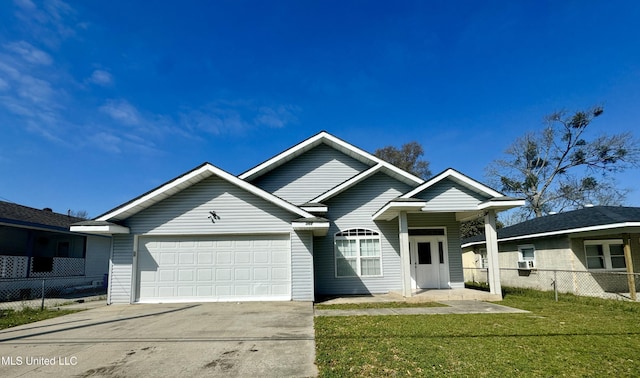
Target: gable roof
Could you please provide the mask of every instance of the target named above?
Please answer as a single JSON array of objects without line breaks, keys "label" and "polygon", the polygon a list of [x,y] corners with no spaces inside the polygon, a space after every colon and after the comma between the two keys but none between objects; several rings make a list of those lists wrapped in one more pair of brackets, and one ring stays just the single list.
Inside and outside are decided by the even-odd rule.
[{"label": "gable roof", "polygon": [[0,223],[10,224],[18,226],[22,226],[51,229],[59,231],[68,231],[71,224],[84,220],[83,219],[64,214],[54,213],[54,211],[37,209],[9,202],[0,201]]},{"label": "gable roof", "polygon": [[424,180],[401,169],[363,150],[332,135],[325,131],[322,131],[317,134],[278,154],[253,168],[237,176],[243,180],[251,181],[261,176],[295,158],[321,144],[325,144],[371,167],[379,165],[385,167],[393,177],[407,183],[415,185],[422,184]]},{"label": "gable roof", "polygon": [[[506,241],[551,236],[592,231],[605,230],[626,227],[640,227],[640,207],[594,206],[532,219],[515,225],[497,230],[498,241]],[[484,235],[479,235],[463,240],[463,246],[468,246],[485,243]]]},{"label": "gable roof", "polygon": [[451,168],[448,168],[425,182],[411,191],[401,196],[403,198],[410,198],[436,184],[444,180],[449,179],[476,192],[489,198],[501,197],[505,197],[503,194],[469,177]]},{"label": "gable roof", "polygon": [[125,219],[181,191],[205,179],[214,175],[233,184],[259,197],[303,218],[313,218],[314,216],[294,205],[245,181],[240,179],[229,173],[206,162],[190,171],[167,182],[154,189],[139,196],[97,217],[95,221],[117,221]]},{"label": "gable roof", "polygon": [[[389,167],[382,164],[376,164],[375,166],[363,171],[349,179],[311,200],[310,203],[320,203],[329,199],[343,192],[379,172],[383,172],[399,180],[395,172],[391,171]],[[415,185],[415,182],[408,183]],[[404,180],[400,180],[401,182],[406,181]]]}]

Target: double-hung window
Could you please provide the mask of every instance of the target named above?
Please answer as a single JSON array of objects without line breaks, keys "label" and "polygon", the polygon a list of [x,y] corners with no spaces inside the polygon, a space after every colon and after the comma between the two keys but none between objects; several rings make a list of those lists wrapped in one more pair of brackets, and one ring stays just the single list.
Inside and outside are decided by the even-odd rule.
[{"label": "double-hung window", "polygon": [[587,269],[626,269],[626,265],[622,240],[586,240],[584,243]]},{"label": "double-hung window", "polygon": [[336,277],[373,277],[382,275],[381,258],[380,236],[377,232],[366,229],[349,229],[335,234],[335,249]]}]

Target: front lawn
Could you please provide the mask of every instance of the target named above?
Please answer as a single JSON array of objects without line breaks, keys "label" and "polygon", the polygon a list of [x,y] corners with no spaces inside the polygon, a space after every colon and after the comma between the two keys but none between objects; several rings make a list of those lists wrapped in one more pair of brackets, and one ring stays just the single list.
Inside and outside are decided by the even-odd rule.
[{"label": "front lawn", "polygon": [[46,309],[42,310],[38,309],[25,308],[25,309],[16,311],[14,310],[0,310],[0,329],[3,329],[47,319],[69,314],[79,310],[54,310]]},{"label": "front lawn", "polygon": [[394,316],[315,317],[316,343],[316,360],[321,377],[366,376],[429,376],[434,375],[495,377],[500,376],[640,376],[640,321],[640,304],[634,303],[562,295],[557,303],[549,296],[532,291],[519,290],[507,292],[501,304],[531,311],[527,314],[412,315]]}]

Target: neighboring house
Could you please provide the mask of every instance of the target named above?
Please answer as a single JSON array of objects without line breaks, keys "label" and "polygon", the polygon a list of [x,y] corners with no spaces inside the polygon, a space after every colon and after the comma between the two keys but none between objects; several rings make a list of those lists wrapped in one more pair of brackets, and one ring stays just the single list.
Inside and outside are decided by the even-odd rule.
[{"label": "neighboring house", "polygon": [[464,284],[460,245],[460,221],[485,214],[494,221],[495,212],[522,205],[524,201],[512,199],[452,169],[446,170],[426,182],[326,132],[321,132],[238,176],[233,175],[206,163],[92,220],[72,225],[72,230],[113,236],[113,246],[110,264],[108,303],[204,301],[290,300],[311,301],[318,295],[381,293],[397,291],[408,297],[421,288],[463,288]]},{"label": "neighboring house", "polygon": [[35,288],[40,290],[43,278],[48,281],[47,288],[51,289],[59,286],[69,290],[75,285],[91,285],[93,281],[101,281],[107,272],[111,240],[103,236],[88,235],[69,231],[70,225],[83,219],[55,213],[49,208],[41,210],[12,203],[0,201],[0,285],[0,301],[24,299],[30,296],[30,290]]},{"label": "neighboring house", "polygon": [[[556,276],[556,280],[563,278],[572,282],[560,283],[563,291],[594,295],[610,292],[630,292],[626,274],[604,274],[608,273],[626,273],[628,268],[636,273],[640,267],[640,208],[634,207],[592,206],[577,210],[536,218],[498,230],[499,267],[502,268],[501,281],[503,285],[551,290],[549,282],[554,276],[542,281],[538,276],[549,270],[559,270],[563,272]],[[486,273],[485,257],[486,253],[484,235],[463,240],[463,264],[465,268],[465,281],[485,281]],[[624,253],[625,243],[628,247],[630,252],[627,258]]]}]

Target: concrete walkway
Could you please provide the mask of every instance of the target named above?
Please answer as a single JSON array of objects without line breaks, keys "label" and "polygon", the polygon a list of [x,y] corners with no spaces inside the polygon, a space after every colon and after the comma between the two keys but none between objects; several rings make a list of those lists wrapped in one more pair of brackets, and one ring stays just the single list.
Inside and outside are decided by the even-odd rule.
[{"label": "concrete walkway", "polygon": [[447,307],[418,307],[396,308],[364,309],[345,310],[329,309],[315,309],[315,316],[356,316],[379,315],[423,315],[446,314],[488,314],[511,313],[529,313],[527,311],[487,302],[462,300],[457,300],[453,301],[438,301]]}]

